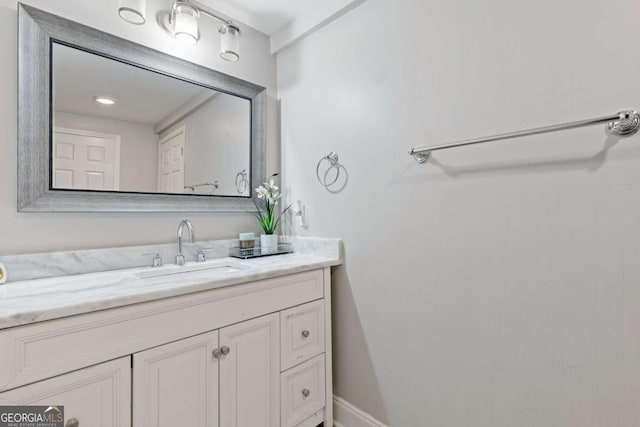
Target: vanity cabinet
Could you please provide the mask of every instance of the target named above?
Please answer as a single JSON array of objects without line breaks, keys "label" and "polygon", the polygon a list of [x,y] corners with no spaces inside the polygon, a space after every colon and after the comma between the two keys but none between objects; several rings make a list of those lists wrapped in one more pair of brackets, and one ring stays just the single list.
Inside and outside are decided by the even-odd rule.
[{"label": "vanity cabinet", "polygon": [[171,427],[179,425],[202,427],[311,427],[332,425],[330,294],[330,268],[315,270],[102,311],[0,330],[0,403],[64,405],[66,418],[75,418],[83,425],[106,427]]}]

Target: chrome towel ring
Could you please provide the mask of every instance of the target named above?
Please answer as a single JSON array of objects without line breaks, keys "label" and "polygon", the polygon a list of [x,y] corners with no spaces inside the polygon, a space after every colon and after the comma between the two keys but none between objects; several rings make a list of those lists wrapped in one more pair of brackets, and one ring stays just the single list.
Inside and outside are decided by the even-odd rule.
[{"label": "chrome towel ring", "polygon": [[[330,152],[329,154],[321,158],[318,163],[316,169],[316,175],[319,183],[331,193],[339,193],[346,187],[348,180],[348,173],[345,167],[339,163],[339,155],[335,152]],[[323,173],[321,173],[321,166],[327,162],[327,166]],[[335,174],[331,180],[330,175],[333,170]]]},{"label": "chrome towel ring", "polygon": [[[329,154],[320,159],[317,165],[316,170],[316,175],[319,183],[327,188],[335,184],[339,178],[340,174],[340,169],[339,158],[338,154],[334,152],[330,152]],[[322,177],[320,175],[320,170],[321,166],[325,161],[328,162],[329,166],[325,171]],[[334,179],[330,182],[326,182],[329,174],[329,172],[334,169],[336,170]]]},{"label": "chrome towel ring", "polygon": [[243,171],[238,172],[235,179],[235,183],[238,194],[244,194],[247,190],[249,183],[248,179],[248,175],[246,169],[241,170]]}]

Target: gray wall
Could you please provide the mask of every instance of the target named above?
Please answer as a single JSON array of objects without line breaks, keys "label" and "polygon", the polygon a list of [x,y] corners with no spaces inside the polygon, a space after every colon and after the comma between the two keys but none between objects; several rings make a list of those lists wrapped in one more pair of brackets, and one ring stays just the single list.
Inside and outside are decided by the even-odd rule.
[{"label": "gray wall", "polygon": [[[190,115],[182,122],[186,127],[185,178],[185,185],[199,184],[218,180],[220,187],[213,193],[221,195],[238,195],[235,183],[236,174],[244,169],[250,172],[250,148],[251,104],[248,100],[224,94],[220,94],[207,102]],[[211,189],[207,187],[196,188],[196,193],[209,193]]]},{"label": "gray wall", "polygon": [[[199,239],[229,238],[244,230],[258,231],[253,215],[215,215],[203,213],[186,215],[166,214],[37,214],[17,213],[16,203],[17,111],[17,2],[13,0],[0,0],[0,48],[3,58],[0,76],[0,170],[4,177],[0,181],[0,255],[57,250],[108,247],[173,241],[178,222],[185,216],[193,220]],[[242,46],[242,60],[237,63],[225,62],[214,53],[218,51],[219,36],[216,25],[209,22],[201,28],[202,36],[199,43],[192,47],[183,46],[170,39],[155,22],[157,11],[168,8],[169,2],[165,0],[147,0],[147,23],[142,26],[129,25],[118,17],[116,1],[52,0],[27,0],[28,4],[182,58],[238,77],[266,87],[270,96],[268,102],[268,172],[279,170],[279,123],[276,100],[276,59],[270,54],[269,39],[262,33],[243,27]]]},{"label": "gray wall", "polygon": [[[504,1],[371,0],[278,56],[278,93],[281,100],[283,168],[291,200],[302,199],[309,207],[310,235],[343,237],[346,249],[346,266],[334,274],[335,392],[385,422],[397,427],[640,426],[640,341],[637,336],[640,325],[640,135],[616,143],[606,138],[604,126],[436,153],[429,165],[417,165],[407,154],[408,148],[600,116],[625,108],[640,108],[640,86],[633,75],[640,68],[639,1],[633,0]],[[349,171],[349,186],[340,194],[331,195],[315,182],[316,161],[333,149]]]},{"label": "gray wall", "polygon": [[59,127],[118,135],[121,137],[120,152],[120,191],[157,192],[158,139],[153,126],[123,121],[71,113],[55,112],[54,117],[54,126]]}]

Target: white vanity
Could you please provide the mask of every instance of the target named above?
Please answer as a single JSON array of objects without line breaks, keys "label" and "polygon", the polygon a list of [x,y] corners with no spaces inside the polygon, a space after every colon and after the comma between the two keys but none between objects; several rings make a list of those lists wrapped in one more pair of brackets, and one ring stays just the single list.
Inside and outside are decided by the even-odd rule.
[{"label": "white vanity", "polygon": [[340,259],[300,254],[244,261],[226,258],[209,261],[210,268],[176,273],[172,267],[157,269],[132,269],[16,282],[0,288],[0,399],[1,403],[63,405],[68,425],[157,427],[162,426],[315,427],[321,424],[332,426],[331,335],[331,267],[340,264]]}]

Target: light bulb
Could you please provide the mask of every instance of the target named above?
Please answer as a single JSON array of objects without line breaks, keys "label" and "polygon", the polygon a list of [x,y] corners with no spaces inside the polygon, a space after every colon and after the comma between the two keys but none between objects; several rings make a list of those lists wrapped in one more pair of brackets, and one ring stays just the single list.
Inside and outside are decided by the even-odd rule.
[{"label": "light bulb", "polygon": [[145,17],[146,11],[146,0],[119,0],[119,7],[118,12],[120,17],[125,21],[132,24],[137,25],[143,25],[146,21]]},{"label": "light bulb", "polygon": [[200,15],[198,9],[188,3],[177,2],[172,9],[172,29],[174,36],[179,42],[192,45],[197,43],[199,36],[198,20]]}]

